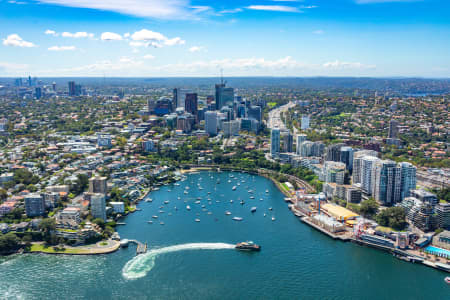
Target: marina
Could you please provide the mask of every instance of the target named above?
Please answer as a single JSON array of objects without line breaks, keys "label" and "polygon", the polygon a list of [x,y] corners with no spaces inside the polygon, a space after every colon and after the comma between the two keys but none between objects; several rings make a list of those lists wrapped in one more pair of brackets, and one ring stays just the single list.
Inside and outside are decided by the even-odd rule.
[{"label": "marina", "polygon": [[[298,219],[288,208],[283,195],[272,182],[265,178],[236,172],[232,173],[237,180],[250,182],[256,199],[248,200],[248,190],[242,188],[232,191],[233,182],[227,183],[230,173],[201,172],[187,177],[179,186],[173,185],[164,186],[148,195],[154,202],[139,202],[140,214],[130,214],[125,220],[127,225],[116,227],[122,239],[136,240],[149,243],[146,252],[136,256],[137,246],[131,245],[109,255],[83,257],[26,255],[12,257],[0,262],[0,295],[12,290],[19,290],[24,299],[105,298],[104,289],[110,290],[109,298],[131,298],[146,299],[149,289],[155,299],[179,299],[186,295],[201,299],[211,299],[219,293],[234,299],[240,298],[253,299],[264,293],[266,299],[278,299],[280,294],[287,299],[298,299],[299,289],[312,291],[310,299],[334,299],[344,286],[348,291],[348,299],[362,298],[371,300],[386,299],[389,295],[401,299],[422,299],[430,297],[429,290],[433,290],[433,299],[447,299],[449,285],[444,281],[445,273],[432,268],[428,268],[396,258],[390,253],[356,245],[352,243],[342,243],[327,237],[321,232]],[[262,251],[251,253],[235,251],[236,243],[252,240],[262,247]],[[184,209],[174,210],[173,200],[191,206],[191,211]],[[296,282],[295,290],[284,283],[293,278],[305,278],[306,273],[309,278]],[[241,198],[249,202],[242,206],[228,200]],[[183,195],[186,185],[191,186],[189,197]],[[202,177],[202,191],[192,187],[196,185]],[[241,278],[259,278],[250,284]],[[125,268],[131,261],[135,263],[132,271]],[[34,272],[19,272],[24,265]],[[196,197],[202,197],[200,206],[194,204]],[[159,206],[164,206],[165,214],[158,214]],[[213,201],[210,206],[207,200],[208,190]],[[209,211],[202,212],[201,204],[205,204]],[[233,221],[232,217],[242,217],[243,221]],[[258,208],[254,214],[250,213],[253,206]],[[218,178],[221,182],[214,192]],[[152,219],[152,215],[160,215],[158,219]],[[147,224],[148,220],[154,220],[153,225]],[[167,200],[171,201],[169,205],[162,204]],[[175,286],[172,282],[184,282]],[[32,292],[36,298],[28,297]],[[194,222],[197,217],[202,222]],[[191,234],[195,231],[195,240]]]}]

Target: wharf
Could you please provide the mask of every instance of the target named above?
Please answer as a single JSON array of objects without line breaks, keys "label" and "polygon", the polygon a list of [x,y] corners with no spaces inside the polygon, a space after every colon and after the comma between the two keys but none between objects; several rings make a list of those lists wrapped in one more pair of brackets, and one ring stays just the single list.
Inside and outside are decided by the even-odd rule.
[{"label": "wharf", "polygon": [[309,220],[309,217],[301,217],[300,220],[312,227],[318,230],[332,238],[336,240],[348,241],[352,239],[351,238],[347,236],[335,234],[331,232],[330,232],[323,228],[313,223]]},{"label": "wharf", "polygon": [[136,255],[138,255],[143,254],[147,252],[147,243],[144,244],[136,240],[129,240],[130,243],[135,243],[137,246],[136,251]]}]

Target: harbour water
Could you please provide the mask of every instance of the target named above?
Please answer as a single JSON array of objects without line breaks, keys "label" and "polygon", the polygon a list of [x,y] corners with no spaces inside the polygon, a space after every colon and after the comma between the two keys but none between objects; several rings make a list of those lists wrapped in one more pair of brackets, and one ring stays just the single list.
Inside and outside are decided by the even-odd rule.
[{"label": "harbour water", "polygon": [[[387,253],[373,249],[333,240],[298,220],[288,209],[281,193],[269,179],[248,174],[224,172],[220,173],[202,172],[188,175],[186,180],[177,185],[165,186],[149,195],[154,201],[139,203],[141,210],[127,217],[125,226],[119,226],[118,231],[122,238],[134,239],[148,243],[148,253],[136,257],[134,244],[109,255],[87,256],[21,255],[0,258],[0,299],[122,299],[126,298],[145,299],[353,299],[449,299],[450,287],[443,281],[446,274],[440,271],[398,260]],[[250,239],[262,246],[261,252],[248,253],[236,251],[233,244]],[[233,221],[232,217],[242,217],[242,221]],[[251,207],[257,207],[256,212],[251,213]],[[229,210],[232,215],[224,215]],[[185,209],[188,204],[192,210]],[[185,195],[186,186],[190,187]]]}]

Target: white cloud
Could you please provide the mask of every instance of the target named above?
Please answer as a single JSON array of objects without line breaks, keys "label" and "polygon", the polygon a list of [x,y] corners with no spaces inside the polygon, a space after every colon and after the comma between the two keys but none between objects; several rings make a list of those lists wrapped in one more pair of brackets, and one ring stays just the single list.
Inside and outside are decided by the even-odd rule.
[{"label": "white cloud", "polygon": [[312,33],[314,34],[321,35],[325,33],[324,30],[318,29],[319,30],[314,30]]},{"label": "white cloud", "polygon": [[419,2],[424,0],[353,0],[358,4],[368,4],[381,3],[398,2]]},{"label": "white cloud", "polygon": [[167,39],[165,36],[160,33],[145,29],[143,29],[141,30],[136,32],[131,35],[131,38],[135,41],[163,41]]},{"label": "white cloud", "polygon": [[247,9],[254,10],[270,11],[285,12],[289,12],[300,13],[301,11],[296,7],[281,5],[251,5],[246,7]]},{"label": "white cloud", "polygon": [[190,47],[189,50],[191,52],[197,52],[204,51],[205,49],[204,47],[200,46],[192,46],[194,47]]},{"label": "white cloud", "polygon": [[26,41],[21,38],[18,34],[10,34],[12,35],[8,35],[6,39],[3,39],[3,45],[7,46],[22,47],[30,48],[31,47],[36,47],[36,45],[31,42]]},{"label": "white cloud", "polygon": [[170,39],[160,33],[145,29],[136,32],[131,35],[131,39],[134,40],[130,42],[130,46],[135,47],[140,47],[144,46],[149,47],[161,48],[163,45],[167,46],[182,45],[186,42],[179,37],[177,37]]},{"label": "white cloud", "polygon": [[191,12],[195,14],[195,8],[189,8],[189,0],[110,0],[36,0],[43,3],[73,7],[88,8],[93,9],[111,11],[123,14],[132,15],[142,17],[149,17],[165,19],[187,18]]},{"label": "white cloud", "polygon": [[125,38],[129,38],[130,37],[130,33],[125,33],[124,36]]},{"label": "white cloud", "polygon": [[48,48],[49,51],[72,51],[76,50],[76,47],[74,46],[53,46]]},{"label": "white cloud", "polygon": [[101,40],[107,41],[116,40],[122,40],[122,36],[116,33],[110,32],[103,32],[101,35]]},{"label": "white cloud", "polygon": [[374,69],[377,67],[374,65],[366,65],[359,62],[344,62],[336,60],[336,61],[324,63],[323,66],[324,68],[337,69]]},{"label": "white cloud", "polygon": [[68,32],[64,32],[61,34],[63,37],[76,38],[93,38],[94,36],[94,34],[93,33],[81,32],[72,33]]},{"label": "white cloud", "polygon": [[142,57],[145,59],[153,59],[156,57],[152,56],[154,55],[148,54]]},{"label": "white cloud", "polygon": [[45,32],[46,35],[58,36],[58,32],[57,34],[54,30],[49,30],[48,28]]},{"label": "white cloud", "polygon": [[165,40],[164,43],[164,45],[171,46],[177,45],[181,45],[185,44],[185,41],[178,37],[176,37],[174,38]]},{"label": "white cloud", "polygon": [[28,69],[29,67],[28,65],[24,64],[19,64],[7,62],[1,62],[0,60],[0,72],[2,72],[2,74],[10,74],[16,72],[23,72],[23,71]]},{"label": "white cloud", "polygon": [[230,13],[236,13],[241,12],[244,10],[241,8],[236,8],[232,9],[225,9],[219,12],[219,13],[224,14],[228,13],[232,14]]}]

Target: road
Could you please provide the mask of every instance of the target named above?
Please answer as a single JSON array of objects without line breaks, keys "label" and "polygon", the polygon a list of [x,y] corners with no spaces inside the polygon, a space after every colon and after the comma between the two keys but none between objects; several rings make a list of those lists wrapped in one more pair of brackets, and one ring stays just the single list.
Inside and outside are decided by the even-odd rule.
[{"label": "road", "polygon": [[294,107],[296,103],[292,102],[289,102],[289,103],[274,109],[269,112],[268,117],[267,127],[271,129],[276,128],[280,129],[281,130],[285,130],[287,129],[285,124],[284,123],[281,118],[281,114]]}]

